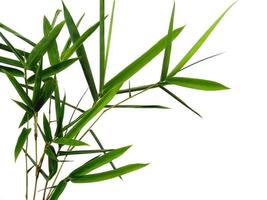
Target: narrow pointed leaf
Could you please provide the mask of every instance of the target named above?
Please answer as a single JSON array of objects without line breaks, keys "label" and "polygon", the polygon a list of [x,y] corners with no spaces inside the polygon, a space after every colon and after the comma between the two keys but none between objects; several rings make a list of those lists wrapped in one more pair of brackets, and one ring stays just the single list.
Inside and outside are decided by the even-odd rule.
[{"label": "narrow pointed leaf", "polygon": [[[114,77],[107,83],[106,84],[104,88],[104,92],[106,92],[115,85],[120,84],[122,84],[131,77],[135,74],[140,70],[154,58],[165,48],[165,44],[167,36],[165,36],[160,40],[151,48],[145,53],[124,69]],[[173,31],[172,36],[172,40],[173,40],[180,34],[184,27],[181,27]]]},{"label": "narrow pointed leaf", "polygon": [[98,27],[99,25],[99,23],[97,23],[95,24],[84,32],[70,48],[63,52],[63,54],[61,56],[61,60],[65,60],[71,57],[84,42],[88,37],[92,35]]},{"label": "narrow pointed leaf", "polygon": [[85,175],[98,168],[110,162],[124,154],[130,147],[131,146],[127,146],[125,147],[113,150],[103,155],[84,164],[80,167],[74,170],[69,176],[70,177]]},{"label": "narrow pointed leaf", "polygon": [[99,90],[101,94],[104,85],[105,73],[105,0],[101,0],[99,1],[100,5],[100,36],[99,34],[100,42],[99,44],[100,46],[99,50],[100,50],[99,56],[100,54],[100,88]]},{"label": "narrow pointed leaf", "polygon": [[100,149],[98,150],[88,150],[72,151],[59,151],[59,155],[58,153],[59,156],[72,155],[88,154],[103,153],[109,152],[113,150],[111,149]]},{"label": "narrow pointed leaf", "polygon": [[54,147],[50,145],[48,149],[47,147],[46,153],[48,156],[48,161],[49,175],[48,179],[50,180],[54,177],[57,172],[58,168],[58,163],[56,153],[54,148],[52,148]]},{"label": "narrow pointed leaf", "polygon": [[28,107],[32,108],[32,102],[28,95],[27,94],[23,89],[20,84],[12,75],[5,71],[4,71],[12,84],[21,98],[26,104]]},{"label": "narrow pointed leaf", "polygon": [[[79,58],[80,63],[82,67],[86,80],[91,92],[94,101],[97,101],[98,97],[97,91],[93,76],[90,65],[88,59],[85,49],[83,45],[81,45],[76,51],[77,54]],[[80,37],[80,35],[72,17],[66,6],[65,6],[63,2],[64,14],[65,19],[71,38],[73,43],[75,43]]]},{"label": "narrow pointed leaf", "polygon": [[0,28],[4,29],[6,31],[11,33],[17,37],[21,39],[27,43],[33,46],[35,46],[35,43],[30,40],[22,35],[11,28],[7,26],[2,23],[0,23]]},{"label": "narrow pointed leaf", "polygon": [[140,169],[148,165],[146,164],[133,164],[129,165],[113,170],[100,173],[93,174],[80,176],[70,178],[71,182],[76,183],[86,183],[97,182],[106,180],[118,177],[129,173]]},{"label": "narrow pointed leaf", "polygon": [[78,135],[82,128],[95,116],[109,103],[116,94],[121,86],[120,84],[119,86],[117,86],[112,89],[97,101],[92,108],[91,108],[82,114],[78,119],[78,121],[71,129],[66,135],[65,137],[69,138],[73,138]]},{"label": "narrow pointed leaf", "polygon": [[172,84],[176,85],[193,89],[208,91],[224,90],[229,89],[229,88],[219,83],[212,81],[208,80],[191,78],[181,77],[173,77],[166,80],[167,85],[168,84]]},{"label": "narrow pointed leaf", "polygon": [[175,12],[175,2],[173,8],[173,9],[170,21],[168,35],[166,41],[165,51],[164,56],[162,69],[161,76],[161,81],[164,81],[166,79],[168,72],[170,60],[171,55],[172,43],[172,36],[174,20]]},{"label": "narrow pointed leaf", "polygon": [[51,142],[53,138],[52,137],[52,133],[51,129],[50,124],[45,114],[43,116],[43,121],[44,133],[47,139],[47,142]]},{"label": "narrow pointed leaf", "polygon": [[23,68],[23,66],[19,61],[12,59],[0,56],[0,62],[5,64],[14,66],[18,67]]},{"label": "narrow pointed leaf", "polygon": [[27,111],[27,113],[26,111],[20,123],[19,128],[21,127],[30,120],[31,120],[31,119],[33,116],[33,112],[32,111],[30,112]]},{"label": "narrow pointed leaf", "polygon": [[105,107],[110,108],[130,108],[137,109],[135,108],[140,109],[171,109],[165,106],[157,105],[108,105]]},{"label": "narrow pointed leaf", "polygon": [[66,94],[63,99],[63,101],[60,107],[59,113],[58,113],[59,115],[57,121],[57,126],[55,134],[55,137],[59,137],[59,138],[63,137],[63,133],[62,129],[64,117],[65,110]]},{"label": "narrow pointed leaf", "polygon": [[[5,51],[13,53],[12,49],[8,46],[4,44],[0,43],[0,49]],[[28,57],[29,53],[27,52],[16,48],[15,50],[21,55],[25,56],[23,57]]]},{"label": "narrow pointed leaf", "polygon": [[25,74],[21,71],[13,68],[2,66],[0,66],[0,72],[3,72],[4,74],[4,70],[5,71],[12,75],[13,76],[19,77],[23,77],[24,75]]},{"label": "narrow pointed leaf", "polygon": [[220,22],[223,18],[225,15],[235,3],[234,2],[231,6],[226,9],[223,13],[211,26],[201,37],[195,44],[182,59],[177,65],[170,73],[168,76],[168,77],[172,77],[176,75],[194,55],[199,49],[207,39]]},{"label": "narrow pointed leaf", "polygon": [[54,142],[54,143],[63,145],[74,146],[87,146],[89,145],[84,142],[77,140],[66,138],[58,138],[52,142]]},{"label": "narrow pointed leaf", "polygon": [[[66,60],[59,63],[43,70],[42,75],[42,80],[44,80],[63,71],[74,63],[78,60],[78,58],[74,58],[72,59]],[[35,78],[35,75],[31,76],[28,80],[28,83],[31,84],[32,84]]]},{"label": "narrow pointed leaf", "polygon": [[62,181],[57,185],[52,194],[50,198],[48,199],[51,200],[58,200],[61,195],[65,189],[67,185],[67,182],[68,181],[64,180]]},{"label": "narrow pointed leaf", "polygon": [[180,98],[170,91],[164,87],[163,86],[159,86],[160,88],[176,100],[191,111],[197,115],[202,118],[202,116],[197,112],[189,106]]},{"label": "narrow pointed leaf", "polygon": [[24,128],[21,133],[17,141],[15,149],[15,159],[16,161],[21,151],[22,150],[25,143],[27,139],[29,134],[31,131],[31,129],[28,129]]},{"label": "narrow pointed leaf", "polygon": [[55,13],[54,17],[52,21],[51,26],[54,27],[58,18],[58,17],[62,11],[63,10],[57,9]]},{"label": "narrow pointed leaf", "polygon": [[42,75],[42,65],[39,65],[36,71],[36,75],[34,81],[33,94],[32,101],[35,108],[36,103],[37,104],[39,103],[36,101],[38,101],[41,94],[39,93],[41,93],[41,89]]},{"label": "narrow pointed leaf", "polygon": [[48,50],[51,44],[52,43],[53,43],[59,34],[63,27],[65,23],[66,22],[62,22],[55,26],[48,35],[44,36],[40,42],[34,47],[27,59],[27,63],[26,64],[28,68],[34,68],[35,65]]}]

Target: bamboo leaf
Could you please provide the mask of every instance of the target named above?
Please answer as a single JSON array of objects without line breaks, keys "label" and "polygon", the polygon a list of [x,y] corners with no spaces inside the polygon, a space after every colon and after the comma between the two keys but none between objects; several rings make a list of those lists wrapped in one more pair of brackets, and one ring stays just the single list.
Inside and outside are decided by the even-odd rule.
[{"label": "bamboo leaf", "polygon": [[54,27],[58,18],[58,17],[62,11],[63,10],[57,9],[55,13],[54,18],[53,18],[51,26]]},{"label": "bamboo leaf", "polygon": [[121,86],[122,85],[120,85],[113,88],[102,97],[94,104],[92,108],[91,108],[85,112],[78,118],[77,122],[66,135],[65,137],[69,138],[73,138],[78,135],[81,129],[95,116],[109,103],[116,94]]},{"label": "bamboo leaf", "polygon": [[29,68],[33,68],[35,65],[48,50],[50,46],[55,40],[64,26],[65,22],[61,22],[56,26],[53,29],[48,35],[43,37],[39,43],[34,47],[27,59],[27,61],[26,66]]},{"label": "bamboo leaf", "polygon": [[19,77],[23,77],[24,75],[25,74],[21,71],[13,68],[2,66],[0,66],[0,72],[3,72],[4,74],[4,70],[5,71],[12,75],[13,76]]},{"label": "bamboo leaf", "polygon": [[174,3],[171,17],[169,27],[168,33],[165,46],[165,52],[163,62],[162,70],[161,75],[161,79],[159,80],[164,81],[166,79],[168,72],[170,61],[172,45],[172,36],[174,20],[175,12],[175,3]]},{"label": "bamboo leaf", "polygon": [[[94,80],[92,72],[90,66],[85,49],[83,45],[81,45],[76,51],[77,54],[79,58],[80,63],[82,67],[86,80],[91,92],[94,101],[97,101],[98,97],[98,96]],[[65,19],[71,38],[73,43],[75,43],[80,37],[80,35],[76,26],[70,13],[64,3],[63,2],[64,14]]]},{"label": "bamboo leaf", "polygon": [[59,151],[58,155],[60,156],[73,155],[89,154],[102,153],[104,153],[112,151],[112,149],[101,149],[97,150],[88,150],[72,151]]},{"label": "bamboo leaf", "polygon": [[40,91],[40,94],[37,101],[36,102],[35,106],[34,104],[35,111],[39,111],[49,98],[50,98],[56,87],[56,81],[52,78],[50,78],[44,81],[44,85],[42,87]]},{"label": "bamboo leaf", "polygon": [[110,108],[132,108],[137,109],[135,108],[140,109],[170,109],[169,107],[158,105],[108,105],[105,107]]},{"label": "bamboo leaf", "polygon": [[[49,46],[47,51],[49,60],[51,65],[55,65],[60,62],[58,47],[56,40],[55,38],[55,40],[51,42],[50,46]],[[53,27],[50,23],[48,19],[44,16],[43,25],[44,32],[44,36],[48,36],[53,29]]]},{"label": "bamboo leaf", "polygon": [[21,127],[30,120],[33,116],[33,112],[32,111],[30,112],[27,111],[27,113],[26,111],[20,123],[19,128]]},{"label": "bamboo leaf", "polygon": [[109,53],[111,44],[111,40],[113,28],[113,24],[115,12],[116,0],[113,1],[112,12],[110,22],[108,36],[107,46],[106,50],[105,61],[105,70],[104,70],[106,73],[107,63],[108,65]]},{"label": "bamboo leaf", "polygon": [[43,121],[44,133],[47,139],[47,142],[51,142],[53,140],[52,136],[52,132],[51,129],[50,124],[45,114],[43,116]]},{"label": "bamboo leaf", "polygon": [[172,84],[184,87],[200,90],[209,91],[224,90],[229,89],[229,88],[219,83],[212,81],[201,79],[190,78],[182,77],[173,77],[166,80],[167,85],[168,84]]},{"label": "bamboo leaf", "polygon": [[35,105],[39,102],[37,102],[39,99],[41,91],[42,74],[42,65],[39,65],[37,69],[36,74],[34,81],[35,85],[34,83],[33,92],[32,101],[35,108]]},{"label": "bamboo leaf", "polygon": [[0,56],[0,62],[5,64],[14,66],[18,67],[23,68],[23,66],[19,61],[12,59]]},{"label": "bamboo leaf", "polygon": [[49,174],[48,179],[50,180],[54,177],[57,172],[58,168],[58,163],[56,153],[54,147],[50,145],[48,149],[47,147],[46,153],[48,156],[48,162]]},{"label": "bamboo leaf", "polygon": [[89,145],[84,142],[77,140],[66,138],[58,138],[52,142],[54,142],[54,143],[63,145],[74,146],[86,146]]},{"label": "bamboo leaf", "polygon": [[236,2],[235,2],[222,13],[222,14],[211,26],[201,37],[195,44],[182,59],[177,65],[170,73],[168,76],[168,77],[172,77],[176,75],[194,55],[199,49],[207,39],[220,22],[223,18],[225,15],[231,8]]},{"label": "bamboo leaf", "polygon": [[35,43],[30,40],[22,35],[11,28],[7,26],[2,23],[0,23],[0,28],[4,29],[6,31],[11,33],[17,37],[21,39],[27,43],[33,46],[35,46]]},{"label": "bamboo leaf", "polygon": [[[165,36],[160,40],[151,48],[145,53],[124,69],[114,77],[107,83],[106,84],[104,88],[104,93],[106,92],[115,85],[120,84],[122,84],[131,77],[135,74],[140,70],[154,58],[164,49],[167,36]],[[172,40],[173,40],[180,34],[184,27],[181,27],[173,31],[172,36]]]},{"label": "bamboo leaf", "polygon": [[24,128],[21,133],[17,141],[15,149],[15,159],[16,161],[21,151],[22,150],[25,143],[27,139],[29,134],[31,131],[31,129],[28,129]]},{"label": "bamboo leaf", "polygon": [[31,108],[28,107],[28,106],[21,102],[14,100],[13,100],[17,105],[27,112],[32,112]]},{"label": "bamboo leaf", "polygon": [[[42,73],[42,80],[44,80],[52,76],[57,74],[62,71],[63,71],[74,63],[78,60],[78,58],[74,58],[72,59],[66,60],[59,63],[43,70]],[[31,76],[28,80],[28,83],[31,84],[32,84],[35,78],[35,75]]]},{"label": "bamboo leaf", "polygon": [[[5,51],[13,53],[12,49],[8,46],[4,44],[0,43],[0,49]],[[15,50],[21,55],[22,55],[27,58],[29,54],[28,52],[21,50],[16,48]]]},{"label": "bamboo leaf", "polygon": [[63,101],[60,107],[59,113],[58,113],[59,115],[57,121],[57,128],[55,133],[55,137],[59,137],[59,138],[63,137],[63,133],[62,129],[64,116],[65,111],[66,95],[64,95]]},{"label": "bamboo leaf", "polygon": [[101,156],[87,162],[80,167],[71,172],[72,173],[68,176],[71,177],[80,176],[85,175],[98,168],[110,162],[124,154],[130,147],[131,146],[128,146],[113,150]]},{"label": "bamboo leaf", "polygon": [[72,53],[75,53],[88,37],[92,35],[98,27],[99,26],[99,22],[95,24],[84,32],[77,40],[72,46],[62,53],[61,58],[61,60],[65,60],[69,58],[74,54]]},{"label": "bamboo leaf", "polygon": [[67,185],[67,181],[66,180],[62,180],[56,187],[53,192],[50,198],[48,199],[51,200],[58,200],[61,195],[65,189]]},{"label": "bamboo leaf", "polygon": [[180,98],[170,91],[164,87],[163,86],[159,86],[160,88],[168,94],[175,99],[184,106],[190,110],[197,115],[202,118],[202,116],[197,112],[189,106]]},{"label": "bamboo leaf", "polygon": [[99,34],[100,42],[100,54],[99,52],[100,58],[100,88],[99,90],[101,94],[104,85],[105,73],[105,0],[101,0],[99,1],[100,3],[100,36]]},{"label": "bamboo leaf", "polygon": [[71,182],[76,183],[86,183],[97,182],[106,180],[118,177],[126,174],[140,169],[148,165],[149,164],[132,164],[130,165],[129,165],[113,170],[100,173],[93,174],[80,176],[70,178]]},{"label": "bamboo leaf", "polygon": [[32,102],[31,100],[27,94],[23,89],[18,81],[10,74],[8,72],[4,71],[10,81],[23,101],[25,102],[28,107],[32,108]]}]

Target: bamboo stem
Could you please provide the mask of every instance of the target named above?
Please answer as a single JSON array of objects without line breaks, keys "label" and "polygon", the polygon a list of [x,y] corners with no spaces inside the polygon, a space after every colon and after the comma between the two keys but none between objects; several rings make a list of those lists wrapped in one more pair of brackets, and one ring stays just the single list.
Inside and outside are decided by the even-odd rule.
[{"label": "bamboo stem", "polygon": [[38,181],[39,170],[38,159],[38,139],[37,141],[38,137],[38,117],[37,113],[34,113],[34,133],[35,149],[35,157],[36,167],[35,180],[34,191],[33,200],[37,199],[36,198],[37,191]]}]

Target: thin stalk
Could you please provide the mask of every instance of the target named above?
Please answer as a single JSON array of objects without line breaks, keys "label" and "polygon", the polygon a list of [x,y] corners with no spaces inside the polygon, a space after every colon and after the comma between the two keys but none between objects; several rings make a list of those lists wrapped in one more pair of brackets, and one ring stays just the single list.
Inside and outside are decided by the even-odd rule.
[{"label": "thin stalk", "polygon": [[38,183],[39,167],[37,161],[38,163],[38,139],[37,141],[38,137],[38,117],[37,113],[34,113],[34,133],[35,149],[35,155],[36,167],[35,180],[34,191],[33,200],[37,199],[36,198],[37,188]]},{"label": "thin stalk", "polygon": [[[130,97],[127,98],[112,106],[103,111],[98,117],[84,133],[78,140],[82,140],[90,131],[93,127],[100,119],[105,113],[113,108],[114,108],[119,105],[147,91],[152,88],[156,87],[160,84],[157,83],[152,85],[151,85],[143,90],[135,94]],[[52,189],[54,187],[57,180],[65,162],[63,162],[67,159],[68,155],[66,155],[63,160],[59,169],[56,175],[52,185],[51,187]],[[51,194],[52,190],[51,188],[50,190],[47,196],[46,200],[48,200]],[[74,147],[69,147],[67,151],[71,151],[76,147],[72,146]]]}]

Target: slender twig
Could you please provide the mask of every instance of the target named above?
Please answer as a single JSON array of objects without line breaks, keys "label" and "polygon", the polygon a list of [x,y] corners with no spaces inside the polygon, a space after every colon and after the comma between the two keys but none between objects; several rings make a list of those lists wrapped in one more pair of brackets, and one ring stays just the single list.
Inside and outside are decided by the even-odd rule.
[{"label": "slender twig", "polygon": [[34,133],[35,149],[35,153],[36,169],[35,178],[34,191],[33,200],[37,199],[36,198],[37,188],[38,183],[39,167],[37,161],[38,163],[38,139],[37,141],[38,137],[38,126],[37,128],[38,122],[38,118],[37,113],[34,113]]}]

